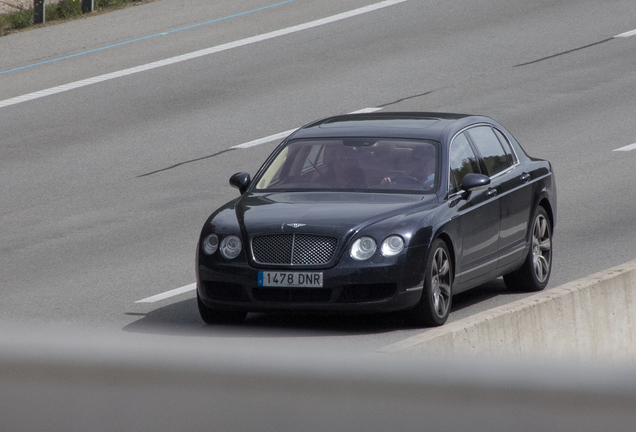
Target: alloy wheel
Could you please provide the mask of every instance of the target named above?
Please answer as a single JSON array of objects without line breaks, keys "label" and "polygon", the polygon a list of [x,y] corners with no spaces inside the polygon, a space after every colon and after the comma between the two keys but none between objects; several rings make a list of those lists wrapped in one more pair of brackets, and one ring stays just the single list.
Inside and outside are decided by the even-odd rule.
[{"label": "alloy wheel", "polygon": [[549,276],[550,272],[552,248],[550,226],[546,218],[541,213],[536,217],[533,229],[533,239],[532,252],[533,266],[536,278],[539,283],[544,283]]},{"label": "alloy wheel", "polygon": [[433,307],[437,316],[441,318],[447,315],[450,304],[451,292],[451,268],[449,258],[445,250],[440,247],[435,252],[433,261],[431,267],[431,283]]}]

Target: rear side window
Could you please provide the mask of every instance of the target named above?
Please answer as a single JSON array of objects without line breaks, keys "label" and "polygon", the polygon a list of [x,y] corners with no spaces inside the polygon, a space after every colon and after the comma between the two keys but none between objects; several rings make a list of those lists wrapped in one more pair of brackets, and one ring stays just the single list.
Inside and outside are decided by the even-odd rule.
[{"label": "rear side window", "polygon": [[490,126],[479,126],[470,129],[468,132],[481,156],[486,168],[488,176],[492,176],[503,171],[512,165],[510,156],[507,155],[501,143]]},{"label": "rear side window", "polygon": [[503,134],[503,133],[498,130],[493,128],[493,130],[499,139],[505,151],[510,165],[514,165],[517,161],[516,157],[512,151],[511,148],[510,144],[508,140]]},{"label": "rear side window", "polygon": [[470,145],[468,140],[465,135],[462,133],[455,137],[452,143],[450,153],[450,180],[449,193],[455,193],[461,190],[461,183],[464,176],[469,173],[480,173],[479,166],[477,158]]}]

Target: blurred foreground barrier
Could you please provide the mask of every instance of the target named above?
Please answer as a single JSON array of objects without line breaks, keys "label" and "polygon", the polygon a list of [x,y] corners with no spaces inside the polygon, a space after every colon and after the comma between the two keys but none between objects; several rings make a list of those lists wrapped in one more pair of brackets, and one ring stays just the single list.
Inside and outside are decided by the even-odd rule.
[{"label": "blurred foreground barrier", "polygon": [[435,353],[442,356],[477,357],[481,358],[506,356],[517,358],[529,357],[554,358],[573,360],[607,360],[624,362],[630,364],[636,364],[636,260],[613,268],[531,296],[519,301],[495,308],[406,339],[381,350],[386,353]]},{"label": "blurred foreground barrier", "polygon": [[275,431],[287,432],[362,431],[366,432],[407,431],[560,431],[633,431],[636,422],[636,373],[622,365],[577,365],[569,368],[564,363],[488,361],[373,355],[349,355],[239,350],[217,351],[206,337],[183,338],[123,336],[59,337],[26,335],[4,336],[0,337],[0,428],[3,432],[24,431],[72,432],[131,431]]},{"label": "blurred foreground barrier", "polygon": [[[246,348],[228,351],[216,349],[212,337],[162,337],[126,333],[69,335],[63,332],[35,333],[0,325],[0,428],[1,432],[26,431],[68,432],[135,431],[268,431],[287,432],[360,431],[369,432],[434,430],[438,431],[505,432],[543,431],[633,431],[636,424],[636,374],[630,362],[634,359],[633,319],[636,261],[525,299],[416,336],[386,348],[383,354],[352,355],[344,353],[264,351]],[[386,352],[418,355],[386,355]]]}]

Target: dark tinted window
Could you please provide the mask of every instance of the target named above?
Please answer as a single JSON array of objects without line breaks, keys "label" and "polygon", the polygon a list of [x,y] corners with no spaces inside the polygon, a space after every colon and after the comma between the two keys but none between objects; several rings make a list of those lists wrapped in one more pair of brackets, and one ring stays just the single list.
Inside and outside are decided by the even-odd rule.
[{"label": "dark tinted window", "polygon": [[485,164],[488,176],[492,176],[504,170],[510,166],[509,160],[499,140],[490,126],[479,126],[469,130],[470,137],[472,138]]},{"label": "dark tinted window", "polygon": [[463,133],[456,136],[451,146],[450,155],[450,187],[449,192],[452,193],[458,192],[461,188],[461,182],[464,176],[469,173],[478,173],[480,172],[477,159],[465,135]]},{"label": "dark tinted window", "polygon": [[506,153],[508,160],[509,164],[512,165],[516,162],[516,158],[511,149],[510,143],[509,142],[507,138],[498,130],[493,128],[493,130],[499,139]]}]

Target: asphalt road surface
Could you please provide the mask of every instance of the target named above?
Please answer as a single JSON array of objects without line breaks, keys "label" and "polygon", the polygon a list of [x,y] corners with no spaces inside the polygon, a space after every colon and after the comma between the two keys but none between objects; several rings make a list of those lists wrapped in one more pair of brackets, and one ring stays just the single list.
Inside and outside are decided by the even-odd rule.
[{"label": "asphalt road surface", "polygon": [[[194,292],[194,255],[199,229],[212,211],[238,194],[226,182],[235,171],[255,172],[280,139],[280,134],[322,117],[370,108],[473,113],[491,116],[509,129],[531,155],[551,160],[556,173],[559,197],[551,288],[636,258],[636,150],[615,151],[636,143],[636,35],[636,3],[632,0],[603,1],[579,0],[512,2],[501,0],[392,0],[292,0],[280,3],[275,0],[160,0],[128,9],[0,37],[0,327],[117,332],[124,337],[186,337],[224,347],[244,345],[306,349],[371,351],[426,330],[408,328],[395,316],[346,317],[250,315],[243,326],[208,327],[199,319]],[[525,296],[507,293],[499,280],[456,298],[450,322]],[[158,301],[140,301],[169,292]]]}]

